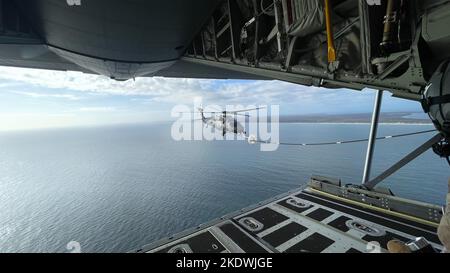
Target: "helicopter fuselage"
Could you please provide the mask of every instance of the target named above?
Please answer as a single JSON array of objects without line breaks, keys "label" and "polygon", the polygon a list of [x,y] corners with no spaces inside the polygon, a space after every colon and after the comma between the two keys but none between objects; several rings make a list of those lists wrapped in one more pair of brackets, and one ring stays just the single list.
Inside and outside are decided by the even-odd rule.
[{"label": "helicopter fuselage", "polygon": [[216,115],[207,118],[202,113],[202,122],[208,126],[210,126],[218,130],[220,130],[225,133],[222,134],[228,133],[227,132],[239,135],[241,134],[245,135],[246,134],[244,126],[235,118],[230,116]]}]

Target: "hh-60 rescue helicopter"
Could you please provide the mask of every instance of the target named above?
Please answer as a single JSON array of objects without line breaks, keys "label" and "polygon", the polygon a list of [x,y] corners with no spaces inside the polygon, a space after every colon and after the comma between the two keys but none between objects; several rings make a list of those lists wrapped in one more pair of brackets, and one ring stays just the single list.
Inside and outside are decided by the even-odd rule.
[{"label": "hh-60 rescue helicopter", "polygon": [[[264,109],[266,107],[259,107],[257,108],[246,109],[234,111],[206,111],[202,108],[197,108],[197,110],[201,116],[201,120],[206,126],[210,126],[218,130],[222,130],[222,135],[225,136],[227,132],[232,133],[237,135],[241,135],[246,136],[246,132],[244,126],[238,121],[237,116],[251,117],[247,114],[245,112],[255,111],[260,109]],[[213,115],[210,117],[205,117],[205,113]]]}]

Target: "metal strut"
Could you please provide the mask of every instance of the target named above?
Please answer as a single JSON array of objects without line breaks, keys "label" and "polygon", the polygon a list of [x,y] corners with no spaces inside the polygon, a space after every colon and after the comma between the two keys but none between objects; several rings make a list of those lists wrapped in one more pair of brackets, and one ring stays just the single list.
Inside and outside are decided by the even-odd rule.
[{"label": "metal strut", "polygon": [[374,150],[376,140],[377,136],[377,132],[379,120],[380,111],[381,107],[383,91],[381,90],[377,90],[372,117],[371,124],[370,132],[367,150],[362,182],[364,185],[369,181],[370,177],[371,170]]},{"label": "metal strut", "polygon": [[443,139],[442,133],[438,133],[426,142],[406,156],[400,160],[384,172],[375,178],[369,181],[364,184],[368,189],[372,189],[378,184],[388,177],[413,160],[425,152],[429,149],[435,144]]},{"label": "metal strut", "polygon": [[435,144],[443,139],[442,133],[438,133],[426,142],[406,156],[393,165],[388,169],[374,179],[370,180],[370,176],[372,164],[374,150],[377,137],[377,132],[379,121],[380,111],[382,102],[383,90],[378,90],[376,94],[372,118],[368,145],[367,150],[364,170],[362,182],[363,186],[370,190],[374,188],[378,184],[388,177],[413,160],[425,152],[429,149]]}]

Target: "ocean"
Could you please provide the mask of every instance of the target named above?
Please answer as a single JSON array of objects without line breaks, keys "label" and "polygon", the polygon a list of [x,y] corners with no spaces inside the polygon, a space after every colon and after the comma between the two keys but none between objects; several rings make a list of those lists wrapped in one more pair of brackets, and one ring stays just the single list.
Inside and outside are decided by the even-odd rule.
[{"label": "ocean", "polygon": [[[0,133],[0,252],[68,252],[68,242],[78,242],[82,252],[121,252],[130,251],[157,240],[306,184],[312,174],[341,178],[344,183],[361,183],[366,143],[310,147],[280,146],[276,152],[261,152],[258,145],[250,145],[244,141],[173,141],[170,135],[171,124],[159,124],[109,126],[93,128],[56,129]],[[450,171],[446,162],[429,151],[386,180],[383,185],[391,188],[396,195],[441,205],[444,203]],[[280,140],[288,142],[316,142],[366,138],[369,130],[368,124],[291,124],[280,124]],[[377,141],[372,175],[376,175],[433,135],[426,134],[395,139]],[[381,124],[379,130],[380,136],[432,129],[430,125],[393,125]]]}]

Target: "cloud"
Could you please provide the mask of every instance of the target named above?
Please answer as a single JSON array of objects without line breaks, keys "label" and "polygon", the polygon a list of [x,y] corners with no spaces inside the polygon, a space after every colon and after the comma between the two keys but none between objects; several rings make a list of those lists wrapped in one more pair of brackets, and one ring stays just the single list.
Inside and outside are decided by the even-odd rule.
[{"label": "cloud", "polygon": [[15,94],[22,95],[34,98],[56,98],[72,100],[78,100],[82,99],[82,97],[70,94],[57,94],[43,93],[33,92],[15,91],[10,91],[10,92]]},{"label": "cloud", "polygon": [[112,112],[116,111],[116,108],[112,107],[83,107],[78,110],[81,112]]},{"label": "cloud", "polygon": [[152,78],[138,78],[135,80],[130,80],[123,82],[115,81],[103,76],[98,75],[86,74],[79,72],[68,72],[8,67],[0,67],[0,80],[8,82],[19,82],[25,84],[30,84],[34,86],[55,89],[59,89],[118,95],[140,95],[160,97],[169,96],[173,91],[182,93],[185,88],[192,90],[203,90],[209,83],[214,81],[208,80],[176,79]]},{"label": "cloud", "polygon": [[[195,98],[202,98],[203,107],[216,104],[221,110],[230,105],[241,106],[280,105],[280,114],[323,114],[372,112],[374,92],[358,92],[345,89],[328,89],[304,86],[278,81],[221,80],[169,78],[140,78],[123,82],[115,81],[103,76],[81,73],[5,67],[0,67],[0,92],[6,92],[37,99],[35,100],[23,100],[6,96],[0,102],[0,130],[78,126],[166,120],[170,117],[170,110],[173,106],[181,104],[191,108]],[[391,99],[386,95],[383,99],[383,111],[403,111],[420,110],[420,104],[397,99]]]},{"label": "cloud", "polygon": [[[80,98],[91,98],[95,95],[99,98],[112,96],[129,97],[128,102],[145,106],[154,109],[160,109],[169,105],[181,104],[192,105],[194,98],[201,96],[204,106],[212,104],[225,106],[230,105],[280,105],[282,110],[291,109],[287,112],[299,114],[314,113],[370,112],[373,104],[373,92],[365,92],[351,91],[347,89],[331,89],[303,86],[296,84],[278,81],[221,80],[203,79],[165,78],[160,77],[148,78],[139,78],[122,82],[115,81],[103,76],[81,73],[5,67],[0,67],[0,89],[6,89],[12,85],[16,91],[21,88],[37,87],[45,91],[45,93],[33,92],[20,92],[21,94],[37,98],[45,97],[64,98],[70,100],[76,100]],[[416,109],[414,104],[404,104],[402,108],[398,100],[389,102],[386,95],[384,106],[386,110],[395,111],[399,108],[403,111]],[[92,107],[84,109],[84,112],[100,112],[115,111],[108,107]],[[50,92],[52,88],[60,93],[54,94]]]},{"label": "cloud", "polygon": [[[38,87],[76,91],[98,94],[142,97],[144,103],[192,103],[193,97],[203,97],[205,102],[219,104],[262,104],[303,101],[311,100],[319,93],[325,93],[323,88],[307,87],[279,81],[252,81],[238,80],[230,81],[222,80],[167,78],[156,77],[152,78],[139,78],[122,82],[115,81],[103,76],[87,74],[76,72],[67,72],[5,67],[0,67],[0,81],[21,83]],[[327,92],[337,93],[342,91],[328,90]]]}]

